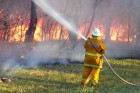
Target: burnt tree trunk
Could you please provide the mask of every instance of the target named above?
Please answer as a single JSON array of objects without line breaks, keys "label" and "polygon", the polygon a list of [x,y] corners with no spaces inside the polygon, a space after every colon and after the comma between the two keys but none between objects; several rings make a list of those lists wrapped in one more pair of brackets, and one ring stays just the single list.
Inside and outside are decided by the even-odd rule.
[{"label": "burnt tree trunk", "polygon": [[[69,33],[69,37],[70,41],[71,42],[73,46],[72,45],[73,49],[77,44],[78,40],[77,41],[77,36],[73,33]],[[69,30],[69,32],[70,32],[70,31]]]},{"label": "burnt tree trunk", "polygon": [[140,42],[139,44],[140,38],[140,22],[139,22],[137,31],[136,36],[136,46],[139,46]]},{"label": "burnt tree trunk", "polygon": [[8,29],[9,25],[8,27],[8,22],[6,21],[3,22],[4,30],[2,31],[4,31],[3,35],[3,39],[4,41],[8,41],[9,36]]},{"label": "burnt tree trunk", "polygon": [[111,39],[110,32],[110,30],[112,18],[113,17],[109,16],[107,18],[106,28],[105,35],[105,41],[108,43],[110,43]]},{"label": "burnt tree trunk", "polygon": [[94,21],[95,14],[97,6],[104,0],[95,0],[94,5],[93,3],[94,7],[94,8],[92,12],[92,16],[91,21],[87,30],[85,37],[89,37],[88,36],[92,28]]},{"label": "burnt tree trunk", "polygon": [[35,3],[32,1],[31,2],[31,14],[29,27],[25,34],[25,42],[32,42],[34,38],[34,34],[36,29],[37,21],[37,16]]}]

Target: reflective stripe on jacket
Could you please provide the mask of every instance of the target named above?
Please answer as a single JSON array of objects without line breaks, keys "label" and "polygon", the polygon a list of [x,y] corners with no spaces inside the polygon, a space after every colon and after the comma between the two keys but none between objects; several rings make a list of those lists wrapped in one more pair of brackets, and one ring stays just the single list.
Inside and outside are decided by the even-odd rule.
[{"label": "reflective stripe on jacket", "polygon": [[90,64],[88,64],[84,63],[84,66],[88,66],[101,69],[103,67],[101,66]]},{"label": "reflective stripe on jacket", "polygon": [[100,56],[102,55],[100,54],[95,54],[86,52],[86,55],[93,56],[101,57]]}]

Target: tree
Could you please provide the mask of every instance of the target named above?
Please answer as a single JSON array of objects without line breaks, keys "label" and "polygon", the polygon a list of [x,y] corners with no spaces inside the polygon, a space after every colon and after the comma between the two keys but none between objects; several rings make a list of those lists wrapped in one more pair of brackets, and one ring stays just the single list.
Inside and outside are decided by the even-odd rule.
[{"label": "tree", "polygon": [[106,2],[105,8],[106,7],[107,7],[106,14],[105,12],[106,17],[105,30],[105,39],[106,43],[109,43],[111,39],[111,34],[110,36],[111,32],[110,34],[111,30],[110,28],[112,24],[113,15],[112,14],[112,6],[111,2],[113,1],[109,0],[107,1]]},{"label": "tree", "polygon": [[34,34],[36,29],[37,22],[37,18],[36,7],[35,3],[32,1],[31,2],[31,14],[29,27],[25,34],[25,42],[32,42],[34,38]]},{"label": "tree", "polygon": [[86,34],[85,37],[87,37],[92,27],[94,21],[95,13],[97,6],[104,0],[95,0],[95,2],[93,4],[94,8],[93,8],[91,21],[90,23]]},{"label": "tree", "polygon": [[110,34],[110,30],[112,19],[112,17],[108,15],[107,20],[106,26],[105,37],[106,42],[109,43],[111,39],[110,36],[111,38]]}]

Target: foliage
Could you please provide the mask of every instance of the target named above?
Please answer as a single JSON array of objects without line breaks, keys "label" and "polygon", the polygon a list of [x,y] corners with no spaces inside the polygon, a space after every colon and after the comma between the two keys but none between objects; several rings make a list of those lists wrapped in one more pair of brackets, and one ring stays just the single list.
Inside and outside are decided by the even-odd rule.
[{"label": "foliage", "polygon": [[[32,68],[24,69],[17,70],[12,73],[14,76],[12,79],[13,82],[11,83],[1,83],[0,86],[0,93],[92,93],[90,92],[99,93],[140,93],[139,87],[130,86],[125,83],[124,83],[117,78],[108,68],[107,64],[104,64],[104,69],[106,70],[101,71],[100,78],[100,83],[99,87],[92,88],[88,85],[86,86],[84,90],[83,89],[82,85],[81,87],[80,84],[81,76],[83,68],[83,64],[73,64],[69,65],[65,65],[45,66],[36,68]],[[125,79],[131,82],[138,83],[140,82],[139,80],[140,76],[140,60],[130,60],[132,59],[118,60],[110,59],[109,61],[118,74],[124,78]]]}]

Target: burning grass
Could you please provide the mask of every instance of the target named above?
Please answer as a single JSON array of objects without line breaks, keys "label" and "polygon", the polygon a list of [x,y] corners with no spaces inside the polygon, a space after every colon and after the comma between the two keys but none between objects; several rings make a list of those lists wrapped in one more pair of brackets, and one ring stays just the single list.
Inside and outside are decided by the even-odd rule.
[{"label": "burning grass", "polygon": [[[0,93],[91,93],[91,89],[88,84],[87,86],[86,86],[84,91],[82,91],[82,88],[79,83],[81,79],[81,75],[83,67],[83,65],[81,64],[74,64],[70,65],[63,65],[47,66],[29,69],[15,70],[17,71],[13,72],[14,77],[12,79],[13,82],[11,83],[1,83],[0,86]],[[104,64],[104,66],[105,70],[101,72],[100,79],[100,86],[93,89],[92,90],[96,93],[140,93],[139,87],[130,86],[126,84],[121,82],[108,68],[106,64]],[[128,59],[122,60],[117,60],[111,59],[109,61],[118,74],[127,80],[131,82],[135,82],[136,83],[140,82],[140,60],[132,60]]]}]

